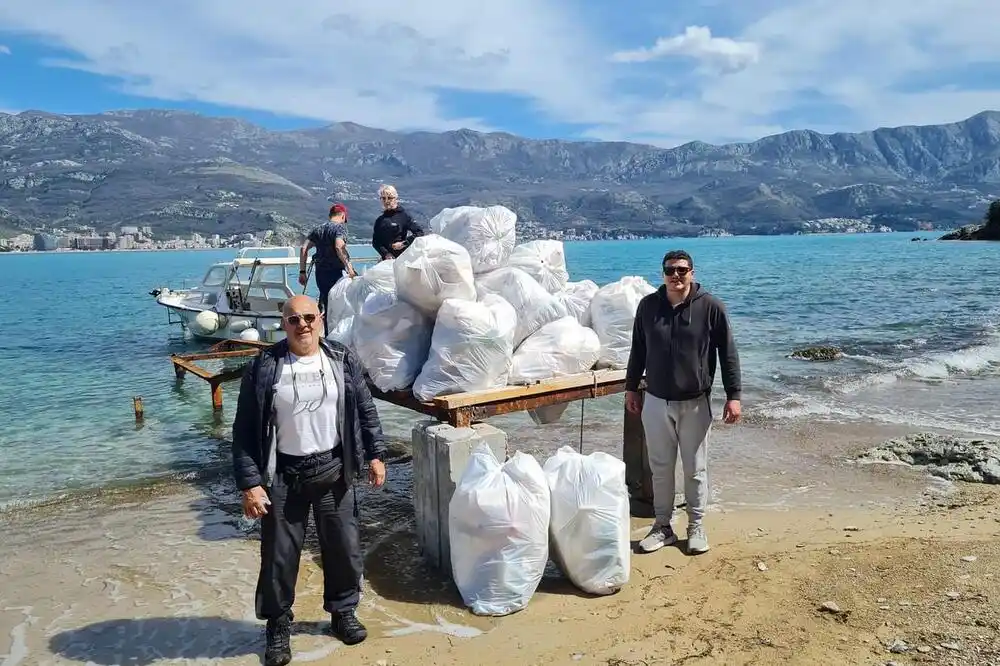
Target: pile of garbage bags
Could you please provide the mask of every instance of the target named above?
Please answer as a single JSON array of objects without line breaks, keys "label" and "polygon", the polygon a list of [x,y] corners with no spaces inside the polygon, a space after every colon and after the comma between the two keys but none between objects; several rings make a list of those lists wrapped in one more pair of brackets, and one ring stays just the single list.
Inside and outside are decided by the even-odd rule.
[{"label": "pile of garbage bags", "polygon": [[630,572],[629,506],[624,463],[602,451],[585,456],[565,446],[541,466],[533,456],[519,451],[505,462],[499,462],[485,442],[477,445],[460,477],[449,504],[449,533],[452,575],[465,604],[476,614],[499,616],[525,609],[541,583],[550,555],[570,581],[584,592],[600,596],[615,593],[628,583]]},{"label": "pile of garbage bags", "polygon": [[411,390],[420,400],[456,393],[532,383],[600,368],[623,369],[627,366],[634,317],[640,298],[655,290],[644,278],[631,276],[601,287],[591,280],[570,281],[561,240],[537,240],[516,244],[516,213],[502,206],[444,208],[429,222],[432,233],[416,238],[398,258],[381,261],[356,278],[344,278],[331,289],[327,303],[328,337],[354,348],[374,385],[382,391]]}]

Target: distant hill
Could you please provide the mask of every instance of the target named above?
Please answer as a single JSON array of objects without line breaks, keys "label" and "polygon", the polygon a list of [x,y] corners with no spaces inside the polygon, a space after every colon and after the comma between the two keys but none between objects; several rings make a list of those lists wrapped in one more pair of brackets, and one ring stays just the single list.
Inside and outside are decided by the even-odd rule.
[{"label": "distant hill", "polygon": [[8,228],[86,224],[110,231],[123,224],[152,226],[156,234],[229,233],[266,229],[283,222],[303,228],[323,219],[330,199],[347,201],[360,236],[366,235],[379,209],[375,195],[379,182],[392,182],[399,188],[406,208],[424,220],[448,205],[500,203],[518,212],[525,235],[543,235],[554,230],[575,229],[578,235],[695,235],[716,229],[738,234],[794,233],[811,219],[872,217],[873,222],[901,230],[915,230],[921,222],[948,229],[980,219],[990,198],[1000,194],[1000,112],[986,111],[958,123],[824,135],[805,130],[787,132],[753,142],[718,146],[694,142],[670,150],[621,142],[581,142],[525,139],[508,134],[469,131],[397,133],[346,123],[298,131],[270,131],[244,121],[172,111],[146,110],[73,117],[30,111],[14,115],[0,114],[0,226]]}]

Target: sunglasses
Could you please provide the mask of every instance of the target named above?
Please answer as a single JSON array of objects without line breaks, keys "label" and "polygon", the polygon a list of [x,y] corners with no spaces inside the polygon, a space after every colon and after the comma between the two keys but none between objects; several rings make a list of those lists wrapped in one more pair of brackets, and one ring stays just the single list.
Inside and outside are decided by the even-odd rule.
[{"label": "sunglasses", "polygon": [[307,325],[312,325],[317,319],[318,315],[311,313],[301,315],[297,314],[290,315],[284,318],[291,326],[298,326],[303,322]]},{"label": "sunglasses", "polygon": [[664,274],[667,276],[672,276],[676,274],[681,277],[686,275],[691,272],[692,268],[685,266],[665,266],[663,269]]}]

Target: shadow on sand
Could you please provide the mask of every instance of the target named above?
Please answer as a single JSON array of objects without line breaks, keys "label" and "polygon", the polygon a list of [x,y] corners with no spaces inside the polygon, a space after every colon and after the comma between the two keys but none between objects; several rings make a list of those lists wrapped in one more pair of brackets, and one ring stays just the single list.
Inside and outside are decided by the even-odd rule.
[{"label": "shadow on sand", "polygon": [[[254,623],[217,617],[157,617],[144,619],[116,619],[62,632],[52,637],[49,644],[53,653],[74,661],[109,666],[128,664],[135,666],[146,666],[165,660],[221,659],[243,657],[263,653],[264,646],[263,625]],[[296,622],[293,628],[293,634],[326,635],[329,623]]]}]

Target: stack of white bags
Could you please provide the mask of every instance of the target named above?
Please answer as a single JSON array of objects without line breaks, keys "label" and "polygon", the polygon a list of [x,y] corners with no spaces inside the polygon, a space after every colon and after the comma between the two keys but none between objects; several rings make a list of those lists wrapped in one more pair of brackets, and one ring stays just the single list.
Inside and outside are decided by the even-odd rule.
[{"label": "stack of white bags", "polygon": [[567,578],[582,591],[597,595],[613,594],[628,583],[630,571],[629,505],[624,463],[602,451],[583,456],[567,446],[560,449],[542,467],[533,456],[519,451],[502,464],[487,445],[481,444],[474,449],[449,504],[449,535],[453,578],[467,606],[478,615],[506,615],[526,608],[541,582],[550,554]]},{"label": "stack of white bags", "polygon": [[599,368],[624,369],[627,365],[634,317],[639,300],[655,289],[642,277],[626,277],[600,288],[593,281],[570,282],[561,241],[539,240],[516,245],[516,215],[504,206],[476,207],[445,208],[430,221],[430,234],[417,238],[397,259],[379,262],[357,278],[340,280],[330,292],[327,305],[330,337],[354,348],[374,385],[382,391],[411,390],[420,401],[454,393],[500,388],[509,384],[529,384]]}]

